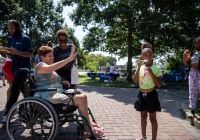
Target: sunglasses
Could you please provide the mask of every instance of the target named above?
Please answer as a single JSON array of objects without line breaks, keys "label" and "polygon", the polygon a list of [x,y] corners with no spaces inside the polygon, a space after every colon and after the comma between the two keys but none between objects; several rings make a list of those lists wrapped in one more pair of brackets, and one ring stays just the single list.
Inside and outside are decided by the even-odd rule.
[{"label": "sunglasses", "polygon": [[68,40],[66,39],[67,40],[63,40],[59,39],[59,42],[63,43],[61,42],[67,43]]}]

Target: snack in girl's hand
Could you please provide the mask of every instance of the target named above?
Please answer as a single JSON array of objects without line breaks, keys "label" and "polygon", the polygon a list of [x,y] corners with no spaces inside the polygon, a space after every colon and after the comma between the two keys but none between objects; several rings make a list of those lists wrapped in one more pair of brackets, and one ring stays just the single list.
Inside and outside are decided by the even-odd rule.
[{"label": "snack in girl's hand", "polygon": [[145,63],[149,60],[140,60]]}]

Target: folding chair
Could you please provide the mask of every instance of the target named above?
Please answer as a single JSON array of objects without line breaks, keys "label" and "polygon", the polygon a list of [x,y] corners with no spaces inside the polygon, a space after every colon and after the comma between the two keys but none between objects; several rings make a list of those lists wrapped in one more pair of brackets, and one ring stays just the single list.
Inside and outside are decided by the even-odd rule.
[{"label": "folding chair", "polygon": [[129,72],[128,74],[127,72],[126,76],[120,76],[119,81],[121,82],[128,83],[127,79],[128,77]]}]

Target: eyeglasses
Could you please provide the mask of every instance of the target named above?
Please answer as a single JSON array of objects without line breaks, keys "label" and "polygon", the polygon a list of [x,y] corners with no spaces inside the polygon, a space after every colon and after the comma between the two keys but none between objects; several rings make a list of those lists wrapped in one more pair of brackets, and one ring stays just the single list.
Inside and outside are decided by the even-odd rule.
[{"label": "eyeglasses", "polygon": [[59,39],[59,42],[63,43],[61,42],[67,43],[68,40],[67,39],[65,40]]}]

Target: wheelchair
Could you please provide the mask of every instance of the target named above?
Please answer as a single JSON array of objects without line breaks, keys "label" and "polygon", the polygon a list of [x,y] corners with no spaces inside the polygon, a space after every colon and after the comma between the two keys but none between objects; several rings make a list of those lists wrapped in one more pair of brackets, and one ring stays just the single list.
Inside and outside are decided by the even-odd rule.
[{"label": "wheelchair", "polygon": [[[43,99],[37,97],[33,97],[35,92],[50,91],[56,91],[56,88],[42,89],[34,89],[34,78],[30,74],[30,70],[23,68],[19,70],[27,73],[27,78],[23,85],[21,91],[24,98],[15,103],[9,111],[7,117],[6,128],[8,135],[11,140],[25,139],[42,140],[53,140],[58,135],[76,135],[76,140],[85,140],[84,133],[84,128],[85,126],[89,128],[91,134],[89,139],[95,140],[97,139],[94,134],[85,116],[74,112],[74,110],[66,114],[59,110],[59,104],[53,104]],[[71,122],[75,123],[76,129],[70,132],[59,132],[58,129],[66,123],[70,123]],[[90,109],[88,107],[88,113],[94,123],[96,123],[94,118]],[[67,96],[72,96],[74,93],[71,91],[65,94],[69,95]]]}]

